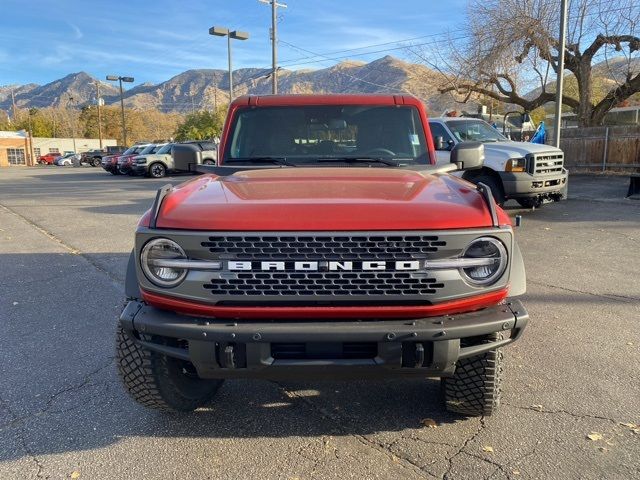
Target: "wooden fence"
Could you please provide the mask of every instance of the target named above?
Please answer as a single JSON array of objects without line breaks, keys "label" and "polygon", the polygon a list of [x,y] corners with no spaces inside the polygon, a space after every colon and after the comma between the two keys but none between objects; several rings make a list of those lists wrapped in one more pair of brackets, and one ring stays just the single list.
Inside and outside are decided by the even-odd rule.
[{"label": "wooden fence", "polygon": [[584,128],[566,128],[561,131],[561,147],[565,155],[565,165],[570,169],[574,167],[603,170],[617,170],[632,171],[632,169],[640,169],[640,126],[635,125],[631,126],[607,126]]}]

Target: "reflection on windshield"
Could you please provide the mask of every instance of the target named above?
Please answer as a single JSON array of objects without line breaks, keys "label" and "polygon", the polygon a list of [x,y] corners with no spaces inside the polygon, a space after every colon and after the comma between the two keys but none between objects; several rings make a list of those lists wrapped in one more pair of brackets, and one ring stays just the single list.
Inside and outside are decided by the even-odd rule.
[{"label": "reflection on windshield", "polygon": [[262,159],[285,159],[290,163],[316,163],[321,159],[344,159],[363,158],[401,159],[410,163],[428,163],[427,150],[423,127],[417,109],[411,106],[326,105],[321,106],[265,107],[253,109],[246,108],[238,111],[231,129],[231,139],[225,155],[227,161],[258,161]]},{"label": "reflection on windshield", "polygon": [[467,141],[494,142],[508,140],[503,136],[494,128],[485,122],[478,120],[457,120],[455,121],[446,121],[447,125],[458,141],[464,142]]}]

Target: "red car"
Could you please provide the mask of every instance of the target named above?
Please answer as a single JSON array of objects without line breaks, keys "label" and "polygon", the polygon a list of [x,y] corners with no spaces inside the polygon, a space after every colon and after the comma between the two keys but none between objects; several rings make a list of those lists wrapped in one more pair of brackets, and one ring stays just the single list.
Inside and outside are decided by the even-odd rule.
[{"label": "red car", "polygon": [[43,155],[38,158],[38,163],[43,164],[49,165],[53,165],[56,159],[61,156],[61,153],[55,152],[54,153],[50,153]]},{"label": "red car", "polygon": [[[191,411],[211,401],[225,378],[300,379],[442,378],[446,409],[465,416],[491,415],[499,405],[504,362],[500,348],[519,339],[528,322],[528,313],[518,297],[526,292],[525,270],[509,216],[498,206],[487,184],[474,185],[450,173],[483,168],[485,146],[479,142],[461,142],[451,150],[451,163],[438,165],[424,104],[414,96],[390,95],[276,95],[239,97],[230,106],[219,149],[219,166],[197,165],[203,175],[176,186],[162,186],[137,228],[125,282],[127,302],[117,328],[117,365],[126,390],[142,405],[166,411]],[[181,171],[198,164],[200,152],[173,159]]]}]

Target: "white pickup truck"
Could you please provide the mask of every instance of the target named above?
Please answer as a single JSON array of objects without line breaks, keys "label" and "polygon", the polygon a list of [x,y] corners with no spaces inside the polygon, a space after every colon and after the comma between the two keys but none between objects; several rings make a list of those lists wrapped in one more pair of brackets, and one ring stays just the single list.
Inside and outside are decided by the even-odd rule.
[{"label": "white pickup truck", "polygon": [[567,198],[568,172],[564,167],[563,151],[552,146],[523,142],[510,141],[486,122],[479,119],[463,117],[429,118],[430,128],[436,150],[438,163],[449,163],[451,149],[458,143],[468,141],[479,141],[484,144],[485,152],[484,167],[480,170],[466,172],[462,177],[474,183],[483,183],[490,187],[498,204],[502,205],[506,200],[513,199],[526,208],[538,207],[547,201],[556,201]]}]

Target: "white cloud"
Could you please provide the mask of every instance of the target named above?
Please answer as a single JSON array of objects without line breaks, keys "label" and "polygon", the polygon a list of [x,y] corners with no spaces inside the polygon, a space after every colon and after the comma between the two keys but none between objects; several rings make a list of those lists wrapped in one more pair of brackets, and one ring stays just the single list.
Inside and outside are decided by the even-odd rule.
[{"label": "white cloud", "polygon": [[70,22],[67,22],[67,23],[71,29],[74,35],[74,39],[76,40],[80,40],[84,36],[82,32],[78,26]]}]

